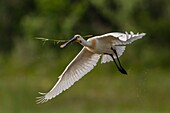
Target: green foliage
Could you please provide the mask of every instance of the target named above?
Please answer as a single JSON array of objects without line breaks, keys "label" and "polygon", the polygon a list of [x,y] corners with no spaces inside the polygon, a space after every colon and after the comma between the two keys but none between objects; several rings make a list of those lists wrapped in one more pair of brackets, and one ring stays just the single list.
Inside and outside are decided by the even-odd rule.
[{"label": "green foliage", "polygon": [[[15,0],[5,1],[0,1],[0,65],[1,63],[0,72],[0,95],[1,99],[0,104],[0,113],[21,113],[26,112],[37,113],[54,112],[61,113],[65,112],[96,113],[110,113],[114,112],[127,113],[169,113],[170,97],[170,84],[169,80],[170,66],[169,57],[170,59],[169,45],[170,27],[170,1],[166,0],[94,0],[39,0]],[[86,35],[99,35],[104,33],[118,31],[123,32],[131,30],[135,32],[145,32],[146,36],[142,39],[128,46],[124,54],[120,59],[125,68],[129,72],[128,76],[124,76],[120,74],[113,63],[102,64],[98,63],[97,67],[68,90],[49,102],[41,105],[36,105],[35,101],[35,97],[38,96],[38,91],[43,92],[47,92],[55,83],[58,77],[67,65],[76,55],[80,51],[81,46],[77,44],[72,44],[61,50],[58,45],[54,45],[53,42],[48,42],[44,44],[40,41],[35,39],[35,37],[40,37],[66,40],[72,38],[77,33],[83,36]]]}]

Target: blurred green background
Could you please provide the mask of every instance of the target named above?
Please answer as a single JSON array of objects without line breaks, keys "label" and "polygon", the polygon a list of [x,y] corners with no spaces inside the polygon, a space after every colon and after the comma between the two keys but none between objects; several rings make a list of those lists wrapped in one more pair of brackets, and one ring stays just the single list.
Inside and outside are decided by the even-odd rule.
[{"label": "blurred green background", "polygon": [[[0,113],[77,113],[151,113],[170,113],[170,54],[170,0],[1,0],[0,3]],[[59,76],[70,61],[74,58],[77,53],[81,50],[82,46],[78,44],[72,44],[68,47],[60,50],[59,45],[55,45],[51,42],[48,42],[43,46],[41,41],[35,39],[35,37],[42,37],[60,39],[71,39],[75,34],[88,35],[99,35],[110,32],[114,32],[116,31],[123,32],[127,31],[140,32],[145,32],[147,35],[141,39],[127,46],[126,50],[120,59],[123,65],[128,72],[128,76],[122,75],[116,68],[115,63],[99,64],[88,74],[68,90],[57,97],[46,103],[37,105],[34,98],[38,96],[38,92],[45,92],[49,91],[58,79]]]}]

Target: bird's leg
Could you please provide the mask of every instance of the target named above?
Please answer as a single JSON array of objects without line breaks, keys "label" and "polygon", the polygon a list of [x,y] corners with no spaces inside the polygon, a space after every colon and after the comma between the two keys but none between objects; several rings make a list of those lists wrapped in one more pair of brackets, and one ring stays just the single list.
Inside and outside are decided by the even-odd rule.
[{"label": "bird's leg", "polygon": [[[111,48],[111,51],[112,49],[115,54],[117,58],[119,65],[118,67],[118,63],[117,65],[116,61],[111,53],[111,55],[110,55],[114,61],[119,71],[124,74],[127,74],[126,70],[125,70],[121,64],[116,51],[115,49]],[[119,66],[120,66],[120,67],[119,68]]]},{"label": "bird's leg", "polygon": [[123,73],[122,69],[119,67],[117,63],[112,54],[109,54],[112,58],[118,70],[122,73]]}]

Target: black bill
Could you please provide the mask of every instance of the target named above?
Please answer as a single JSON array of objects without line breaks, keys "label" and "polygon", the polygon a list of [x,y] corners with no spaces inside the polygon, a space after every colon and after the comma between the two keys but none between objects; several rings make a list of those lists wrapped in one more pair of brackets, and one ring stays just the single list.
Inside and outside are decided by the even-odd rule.
[{"label": "black bill", "polygon": [[64,48],[65,47],[72,42],[74,42],[77,38],[75,35],[74,37],[65,43],[60,46],[60,48]]}]

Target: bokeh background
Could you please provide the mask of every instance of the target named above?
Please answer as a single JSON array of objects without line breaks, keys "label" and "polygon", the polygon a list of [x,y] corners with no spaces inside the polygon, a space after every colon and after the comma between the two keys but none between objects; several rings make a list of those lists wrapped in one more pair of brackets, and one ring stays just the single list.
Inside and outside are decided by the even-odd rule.
[{"label": "bokeh background", "polygon": [[[160,113],[170,113],[170,0],[1,0],[0,3],[0,113],[77,113]],[[35,37],[42,37],[58,39],[71,39],[75,34],[88,35],[99,35],[110,32],[114,32],[116,31],[123,32],[127,31],[140,32],[145,32],[147,35],[141,39],[127,46],[126,50],[120,59],[123,65],[128,72],[128,76],[122,75],[116,68],[114,63],[100,64],[100,63],[88,74],[68,90],[57,97],[46,103],[37,105],[34,98],[38,96],[38,92],[45,92],[49,91],[58,79],[58,77],[67,65],[76,55],[82,48],[80,44],[70,44],[66,49],[60,49],[58,45],[52,42],[48,42],[45,44],[39,40],[35,40]]]}]

